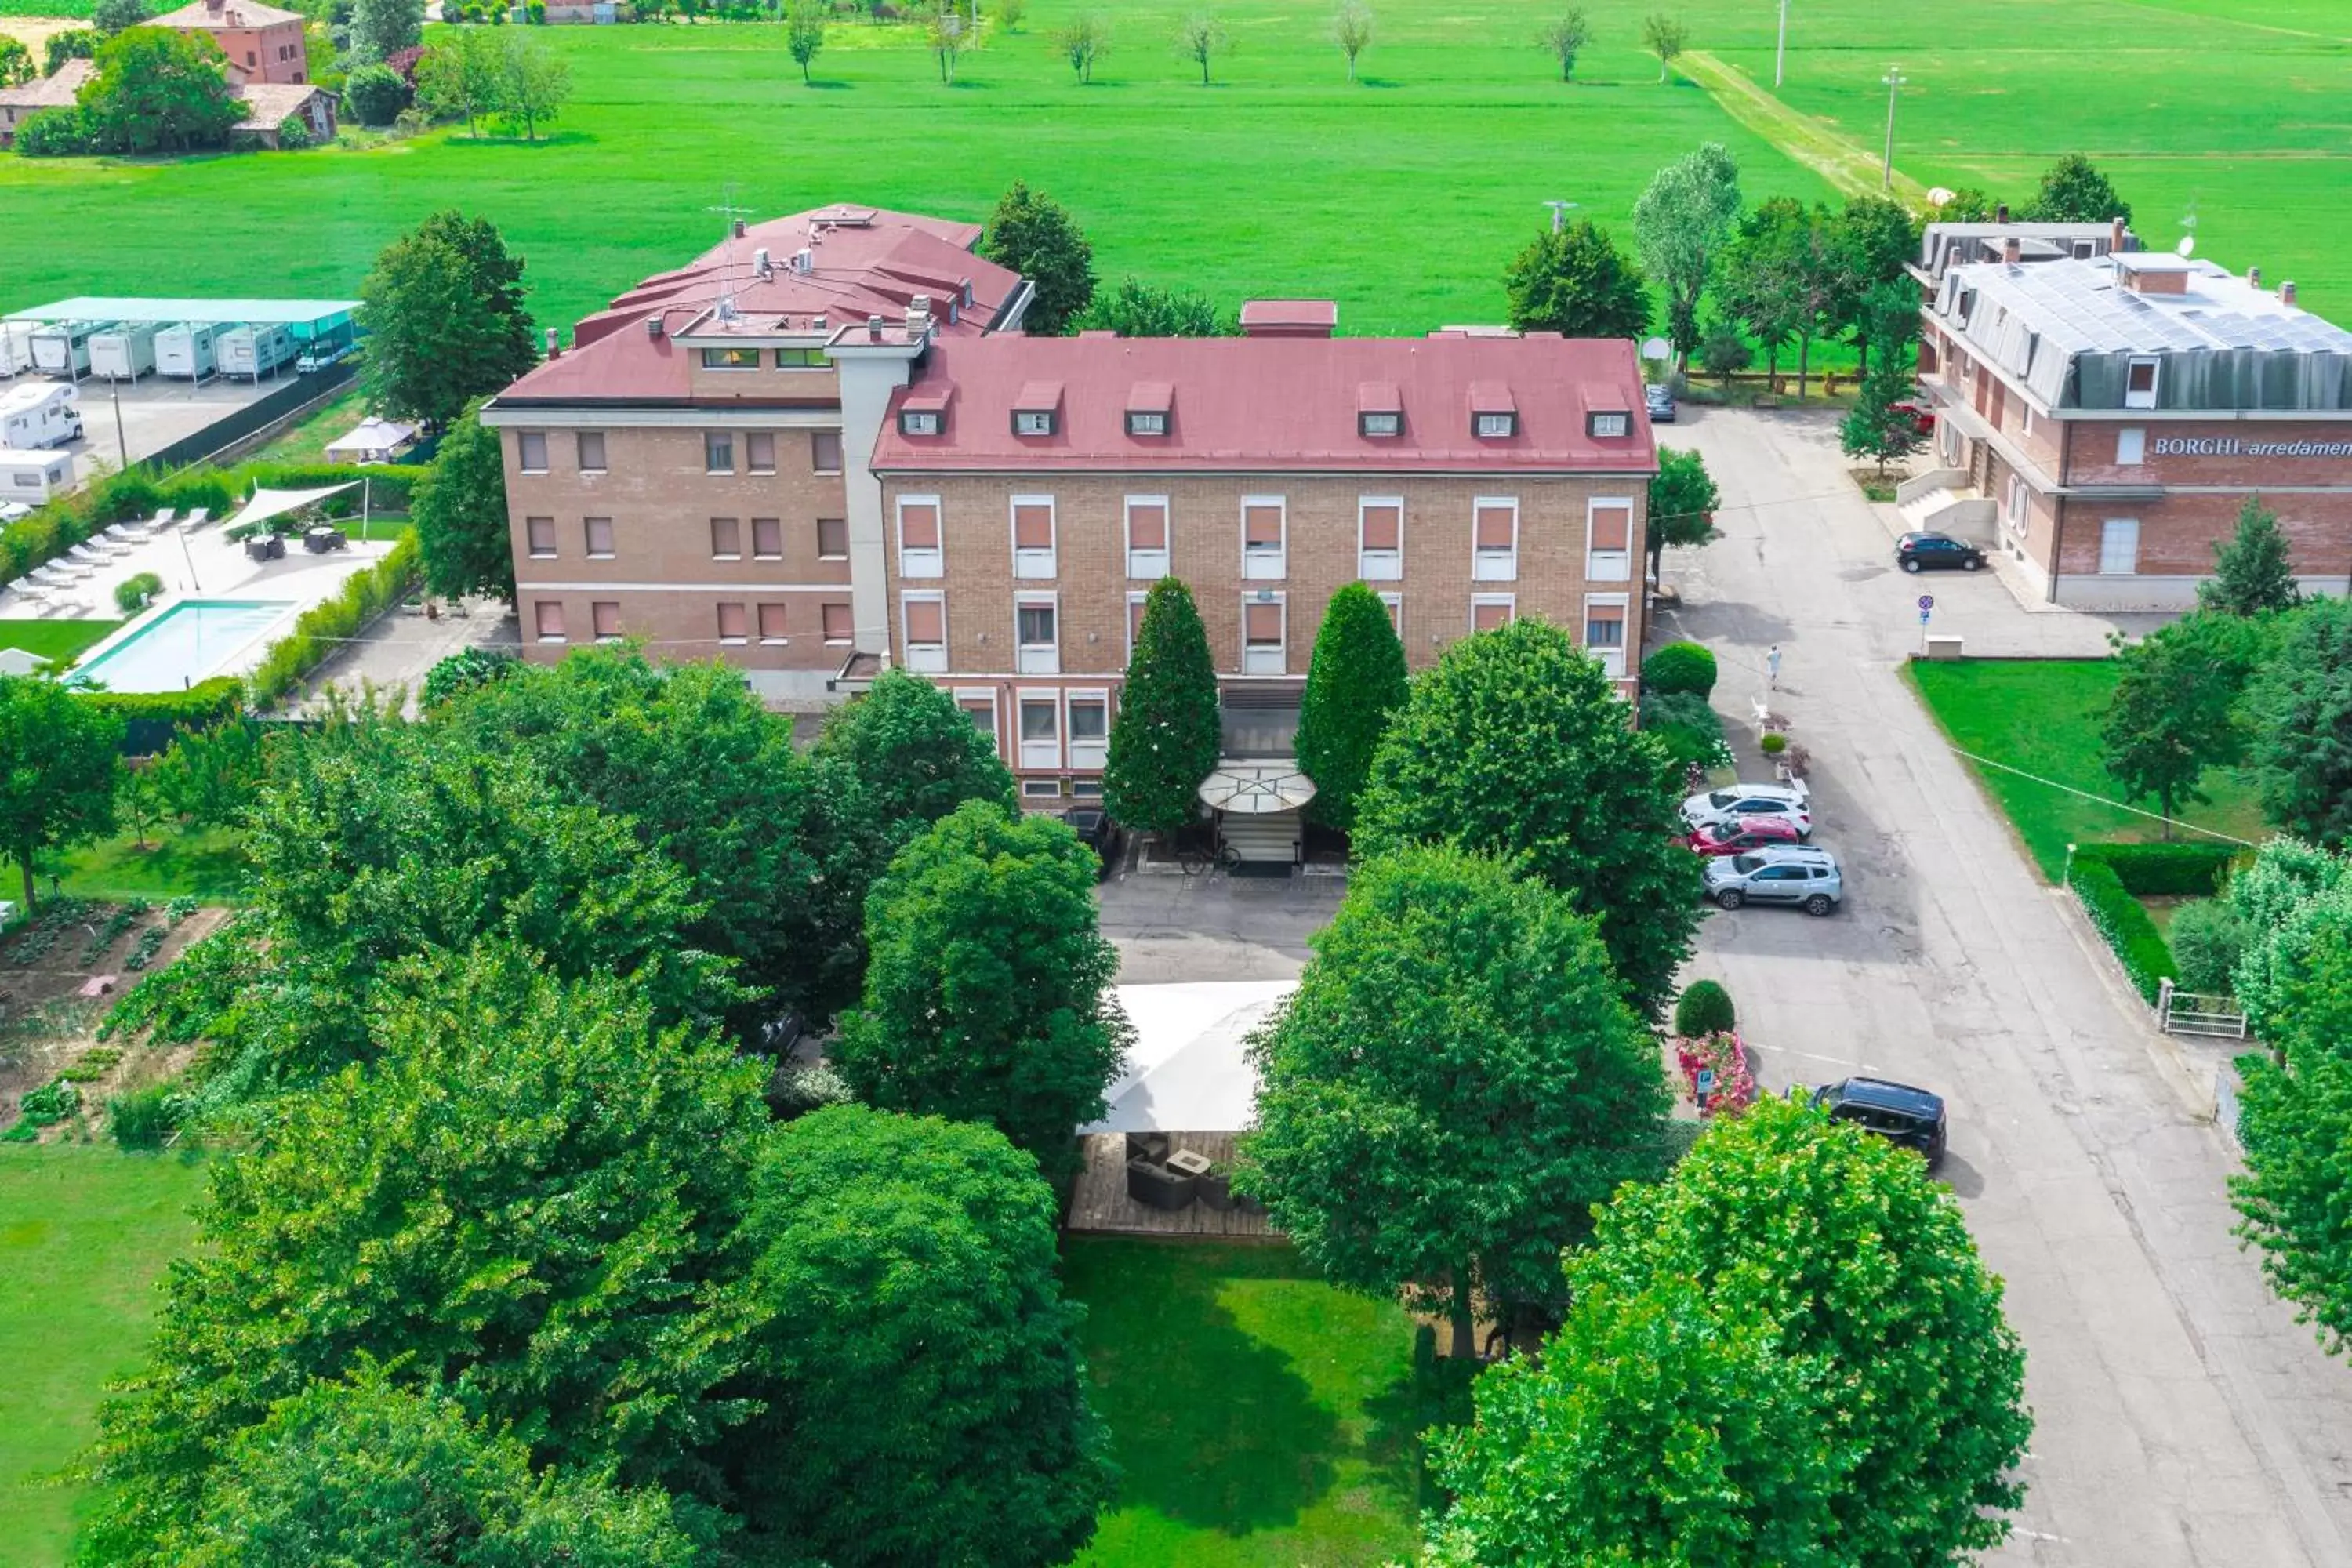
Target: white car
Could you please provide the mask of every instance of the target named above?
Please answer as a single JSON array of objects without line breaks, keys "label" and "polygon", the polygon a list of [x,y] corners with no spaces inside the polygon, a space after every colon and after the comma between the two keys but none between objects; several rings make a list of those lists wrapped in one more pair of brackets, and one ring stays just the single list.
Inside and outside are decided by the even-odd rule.
[{"label": "white car", "polygon": [[1778,817],[1792,823],[1800,838],[1808,838],[1812,831],[1809,789],[1801,780],[1789,783],[1754,784],[1740,783],[1687,798],[1683,804],[1680,812],[1691,829],[1718,826],[1738,818],[1759,816]]},{"label": "white car", "polygon": [[32,510],[29,506],[21,503],[8,502],[0,502],[0,524],[15,521],[29,515]]}]

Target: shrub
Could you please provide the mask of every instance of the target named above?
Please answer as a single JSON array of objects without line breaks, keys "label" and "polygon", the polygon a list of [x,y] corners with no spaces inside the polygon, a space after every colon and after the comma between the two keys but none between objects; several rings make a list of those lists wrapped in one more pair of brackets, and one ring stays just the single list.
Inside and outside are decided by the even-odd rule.
[{"label": "shrub", "polygon": [[113,592],[113,599],[118,609],[129,616],[144,608],[151,599],[163,591],[163,579],[152,571],[135,574],[116,586]]},{"label": "shrub", "polygon": [[1653,690],[1644,692],[1641,706],[1641,728],[1663,741],[1678,768],[1696,764],[1703,768],[1722,765],[1730,760],[1720,719],[1705,697],[1696,693]]},{"label": "shrub", "polygon": [[2078,866],[2086,858],[2102,861],[2112,868],[2126,890],[2139,896],[2208,896],[2219,891],[2221,879],[2236,851],[2231,846],[2204,843],[2127,843],[2084,845],[2075,854]]},{"label": "shrub", "polygon": [[1664,645],[1642,663],[1641,675],[1645,693],[1694,693],[1702,698],[1709,697],[1717,680],[1717,662],[1712,652],[1698,643],[1685,640]]},{"label": "shrub", "polygon": [[1711,1035],[1730,1032],[1737,1026],[1734,1005],[1725,987],[1713,980],[1699,979],[1685,988],[1676,1002],[1673,1023],[1675,1035],[1693,1039]]},{"label": "shrub", "polygon": [[2179,984],[2188,990],[2226,995],[2231,989],[2231,973],[2246,943],[2245,927],[2237,912],[2224,900],[2208,899],[2187,904],[2177,911],[2166,936],[2179,971]]},{"label": "shrub", "polygon": [[179,1098],[161,1084],[110,1098],[106,1105],[109,1131],[118,1146],[127,1151],[159,1150],[177,1127],[180,1111]]},{"label": "shrub", "polygon": [[423,682],[419,703],[428,709],[502,678],[520,666],[519,655],[509,648],[472,647],[446,657],[431,667]]},{"label": "shrub", "polygon": [[315,138],[308,121],[301,117],[289,117],[281,123],[278,133],[278,148],[282,151],[295,151],[307,150],[314,144]]},{"label": "shrub", "polygon": [[1759,745],[1762,752],[1769,756],[1778,756],[1785,752],[1789,744],[1786,734],[1779,731],[1768,731],[1760,737]]},{"label": "shrub", "polygon": [[235,677],[215,677],[182,690],[149,693],[86,692],[83,700],[125,721],[123,753],[131,756],[152,755],[169,747],[178,729],[205,730],[244,711],[245,684]]},{"label": "shrub", "polygon": [[343,92],[344,113],[363,126],[379,129],[393,124],[410,102],[410,89],[398,74],[385,65],[371,63],[355,68],[346,80]]},{"label": "shrub", "polygon": [[86,111],[78,106],[63,106],[37,111],[16,128],[13,144],[18,154],[28,157],[86,155],[98,152],[95,134]]},{"label": "shrub", "polygon": [[2104,858],[2095,855],[2086,858],[2078,851],[2070,878],[2072,889],[2091,921],[2115,953],[2134,985],[2152,1004],[2162,978],[2177,978],[2177,968],[2170,950],[2139,900],[2126,889],[2115,868]]},{"label": "shrub", "polygon": [[[527,20],[532,25],[545,25],[547,20],[545,0],[529,0],[526,9]],[[756,13],[751,16],[743,19],[756,19]]]},{"label": "shrub", "polygon": [[303,614],[287,636],[269,647],[249,680],[256,708],[271,707],[347,638],[353,637],[395,602],[417,578],[417,545],[413,532],[404,535],[381,561],[352,575],[338,593]]}]

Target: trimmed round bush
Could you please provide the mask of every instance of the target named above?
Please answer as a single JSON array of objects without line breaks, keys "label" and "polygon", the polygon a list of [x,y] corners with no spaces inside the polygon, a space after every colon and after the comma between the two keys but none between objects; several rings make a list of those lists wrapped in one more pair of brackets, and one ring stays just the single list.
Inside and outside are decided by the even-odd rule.
[{"label": "trimmed round bush", "polygon": [[1674,1016],[1674,1034],[1691,1039],[1730,1031],[1737,1026],[1734,1004],[1724,987],[1713,980],[1700,979],[1691,984],[1677,1000]]},{"label": "trimmed round bush", "polygon": [[2241,916],[2223,900],[2208,898],[2183,905],[2176,912],[2166,936],[2179,972],[2179,983],[2185,990],[2223,995],[2231,992],[2231,973],[2246,943],[2246,931]]},{"label": "trimmed round bush", "polygon": [[410,89],[395,71],[382,64],[366,64],[354,68],[346,79],[343,93],[344,113],[365,127],[378,129],[392,125],[410,101]]},{"label": "trimmed round bush", "polygon": [[1717,679],[1717,662],[1711,651],[1696,642],[1680,641],[1664,646],[1643,661],[1640,671],[1645,690],[1660,694],[1691,692],[1704,699],[1710,695]]},{"label": "trimmed round bush", "polygon": [[147,572],[135,574],[116,586],[112,595],[117,608],[126,614],[132,614],[143,608],[163,588],[163,581],[157,574]]},{"label": "trimmed round bush", "polygon": [[1769,731],[1760,736],[1759,744],[1761,751],[1769,755],[1778,755],[1786,750],[1788,743],[1786,735],[1779,731]]}]

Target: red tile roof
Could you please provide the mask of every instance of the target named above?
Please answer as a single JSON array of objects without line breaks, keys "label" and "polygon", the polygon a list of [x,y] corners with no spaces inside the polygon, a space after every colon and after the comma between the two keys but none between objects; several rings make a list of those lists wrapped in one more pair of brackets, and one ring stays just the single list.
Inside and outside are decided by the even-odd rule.
[{"label": "red tile roof", "polygon": [[301,24],[307,20],[302,13],[258,4],[254,0],[231,0],[220,6],[209,5],[205,0],[194,0],[192,4],[151,18],[149,25],[178,28],[257,28],[287,23]]},{"label": "red tile roof", "polygon": [[[576,325],[573,347],[526,374],[500,397],[525,402],[685,402],[689,396],[689,353],[674,338],[700,321],[702,331],[758,335],[816,333],[819,316],[829,332],[876,315],[902,323],[916,295],[929,297],[934,331],[946,337],[971,336],[992,328],[1024,286],[1018,274],[973,254],[981,226],[944,219],[838,204],[749,226],[743,237],[720,244],[685,267],[651,276]],[[738,317],[727,327],[706,320],[724,293],[730,293]],[[793,258],[803,249],[810,253],[810,270],[797,270]],[[657,317],[663,334],[649,338],[643,323]],[[755,274],[755,256],[768,252],[769,272]],[[960,303],[968,280],[971,303]]]},{"label": "red tile roof", "polygon": [[[1657,465],[1633,347],[1628,341],[1454,336],[1417,339],[1138,339],[992,337],[936,342],[892,405],[928,403],[943,385],[955,390],[942,436],[908,437],[887,421],[872,460],[877,471],[1133,470],[1551,471],[1653,472]],[[1016,437],[1011,416],[1031,385],[1058,382],[1063,413],[1053,437]],[[1172,387],[1167,435],[1129,437],[1124,416],[1136,386],[1151,382]],[[1472,408],[1499,387],[1520,416],[1515,437],[1483,439],[1472,436]],[[1369,438],[1359,433],[1359,409],[1392,395],[1404,416],[1402,436]],[[1611,440],[1587,435],[1589,413],[1627,413],[1630,436]]]}]

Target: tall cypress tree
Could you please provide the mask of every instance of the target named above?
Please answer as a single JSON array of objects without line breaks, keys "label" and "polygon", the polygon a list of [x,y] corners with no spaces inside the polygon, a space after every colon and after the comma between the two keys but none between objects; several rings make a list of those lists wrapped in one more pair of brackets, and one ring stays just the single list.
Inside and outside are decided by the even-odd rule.
[{"label": "tall cypress tree", "polygon": [[1339,589],[1326,610],[1312,655],[1295,746],[1300,768],[1317,783],[1317,794],[1309,808],[1316,820],[1344,831],[1353,826],[1357,799],[1368,782],[1372,758],[1392,714],[1406,701],[1408,683],[1404,652],[1386,608],[1373,590],[1358,582]]},{"label": "tall cypress tree", "polygon": [[1219,700],[1213,665],[1202,623],[1187,584],[1174,577],[1163,577],[1150,591],[1122,694],[1119,713],[1109,737],[1103,784],[1106,807],[1112,817],[1129,826],[1171,833],[1195,818],[1198,786],[1218,762],[1221,736]]}]

